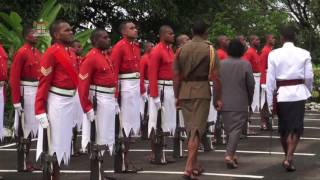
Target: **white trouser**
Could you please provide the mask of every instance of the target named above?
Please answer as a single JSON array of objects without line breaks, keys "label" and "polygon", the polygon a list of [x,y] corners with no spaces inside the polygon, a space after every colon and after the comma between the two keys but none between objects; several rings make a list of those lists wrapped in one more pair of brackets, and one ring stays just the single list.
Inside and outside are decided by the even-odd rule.
[{"label": "white trouser", "polygon": [[122,79],[124,80],[120,80],[120,86],[121,99],[120,110],[121,108],[120,116],[121,126],[124,130],[124,132],[127,138],[129,136],[131,131],[135,136],[139,133],[140,129],[140,105],[141,101],[140,88],[140,80],[138,79]]},{"label": "white trouser", "polygon": [[[113,92],[112,94],[96,92],[97,100],[97,108],[95,117],[96,133],[96,143],[99,145],[106,145],[109,149],[110,155],[112,155],[113,149],[115,142],[115,117],[116,111],[115,107],[116,103],[115,98]],[[83,122],[82,139],[82,148],[85,149],[89,142],[90,140],[91,124],[86,117]],[[94,94],[94,91],[90,90],[90,96],[92,100],[92,98]]]},{"label": "white trouser", "polygon": [[3,123],[4,124],[3,122],[4,118],[4,103],[5,105],[4,98],[4,87],[2,86],[0,86],[0,143],[3,139],[4,133]]},{"label": "white trouser", "polygon": [[[162,105],[161,112],[162,121],[161,125],[163,132],[169,132],[172,134],[174,134],[176,126],[176,110],[174,93],[172,85],[158,85],[158,89],[159,95],[159,97],[163,89],[164,91],[164,97]],[[149,137],[152,130],[152,129],[156,130],[157,124],[157,117],[158,111],[155,104],[154,99],[155,98],[149,98],[149,116],[148,131]]]},{"label": "white trouser", "polygon": [[253,103],[252,101],[251,107],[253,112],[259,112],[260,106],[259,107],[260,101],[260,73],[253,73],[255,81],[255,86],[253,98]]},{"label": "white trouser", "polygon": [[[48,96],[47,105],[47,110],[51,135],[49,136],[51,137],[49,147],[49,154],[52,155],[56,153],[57,158],[59,165],[63,159],[64,164],[68,164],[70,159],[71,147],[73,122],[74,116],[73,118],[74,112],[73,114],[74,97],[61,96],[50,92]],[[39,133],[37,147],[37,160],[41,154],[42,150],[43,138],[43,130],[41,126],[39,126]]]},{"label": "white trouser", "polygon": [[77,91],[76,95],[74,97],[74,116],[73,127],[77,127],[78,132],[80,131],[82,127],[82,123],[85,117],[86,120],[86,116],[82,109],[79,96],[78,91]]},{"label": "white trouser", "polygon": [[[37,88],[38,87],[28,86],[21,86],[21,91],[19,91],[23,93],[24,102],[23,106],[24,112],[24,127],[22,127],[23,129],[24,134],[24,138],[27,138],[30,134],[32,138],[36,137],[38,132],[39,123],[36,119],[35,116],[35,112],[34,108],[35,104],[35,99]],[[19,118],[18,112],[16,110],[15,113],[15,117],[14,126],[15,132],[17,135],[18,130]]]}]

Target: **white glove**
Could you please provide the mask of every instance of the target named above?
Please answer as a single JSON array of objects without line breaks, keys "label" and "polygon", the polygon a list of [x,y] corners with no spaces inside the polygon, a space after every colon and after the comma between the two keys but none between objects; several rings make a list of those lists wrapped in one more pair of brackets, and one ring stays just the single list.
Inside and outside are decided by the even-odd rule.
[{"label": "white glove", "polygon": [[115,110],[116,114],[119,114],[120,112],[120,107],[117,101],[117,99],[115,99]]},{"label": "white glove", "polygon": [[45,113],[41,113],[43,114],[36,115],[36,118],[39,122],[41,126],[41,127],[45,129],[49,127],[49,122],[47,116],[47,114]]},{"label": "white glove", "polygon": [[155,105],[157,109],[157,110],[161,109],[161,103],[159,95],[158,97],[153,98]]},{"label": "white glove", "polygon": [[92,108],[91,110],[90,110],[86,113],[87,119],[89,122],[93,122],[95,118],[94,111]]},{"label": "white glove", "polygon": [[146,92],[141,96],[144,102],[146,102],[148,98],[148,96]]},{"label": "white glove", "polygon": [[261,89],[265,90],[266,88],[266,84],[261,84]]},{"label": "white glove", "polygon": [[23,109],[21,103],[15,103],[17,104],[13,104],[15,109],[19,115],[20,116],[24,110]]}]

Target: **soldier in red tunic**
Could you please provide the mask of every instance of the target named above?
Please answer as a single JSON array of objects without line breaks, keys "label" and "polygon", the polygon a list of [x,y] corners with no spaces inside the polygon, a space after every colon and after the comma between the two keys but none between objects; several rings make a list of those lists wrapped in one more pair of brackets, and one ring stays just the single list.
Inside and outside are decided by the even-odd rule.
[{"label": "soldier in red tunic", "polygon": [[190,41],[190,40],[189,36],[185,34],[183,34],[179,35],[176,39],[176,42],[177,46],[176,53],[177,55],[177,53],[181,47],[185,44]]},{"label": "soldier in red tunic", "polygon": [[76,55],[74,53],[68,46],[73,40],[73,33],[70,25],[66,21],[60,20],[56,20],[50,27],[50,33],[53,42],[52,46],[48,48],[42,57],[40,63],[41,75],[36,96],[35,109],[36,117],[39,121],[41,126],[39,130],[39,136],[37,146],[37,159],[43,150],[42,148],[43,138],[43,129],[47,129],[48,137],[49,154],[58,160],[53,162],[53,172],[52,176],[54,180],[58,180],[60,177],[60,165],[63,160],[64,164],[69,164],[72,136],[72,132],[74,109],[73,107],[74,103],[74,96],[75,96],[78,83],[78,79]]},{"label": "soldier in red tunic", "polygon": [[[260,108],[260,80],[261,72],[260,59],[257,48],[258,49],[260,45],[260,41],[259,37],[255,35],[251,35],[249,39],[250,46],[245,53],[242,58],[243,59],[248,61],[251,65],[253,73],[255,80],[255,88],[254,92],[253,101],[250,107],[250,112],[259,112]],[[247,130],[247,134],[256,134],[256,132],[248,132]],[[247,129],[249,130],[248,126]]]},{"label": "soldier in red tunic", "polygon": [[143,139],[147,139],[148,137],[148,112],[148,92],[149,87],[148,72],[148,65],[150,58],[150,53],[154,45],[152,42],[146,42],[144,45],[144,53],[141,59],[140,64],[140,85],[141,101],[140,105],[141,123],[141,138]]},{"label": "soldier in red tunic", "polygon": [[7,80],[8,76],[7,75],[7,62],[8,58],[7,54],[4,49],[1,43],[0,44],[0,141],[4,140],[3,139],[3,121],[4,113],[5,95],[5,84]]},{"label": "soldier in red tunic", "polygon": [[79,92],[81,105],[83,110],[86,114],[87,119],[83,121],[84,127],[90,127],[90,128],[83,128],[83,135],[82,146],[85,147],[88,145],[90,138],[91,121],[92,123],[94,121],[96,132],[96,140],[90,145],[97,145],[104,148],[96,148],[99,150],[90,153],[98,153],[98,159],[101,159],[106,147],[108,147],[110,156],[113,152],[115,141],[115,115],[118,110],[118,105],[115,96],[115,89],[117,79],[115,75],[113,62],[107,53],[107,50],[110,46],[111,42],[108,33],[102,29],[96,29],[91,36],[91,41],[94,47],[86,54],[85,60],[81,66],[79,76],[80,80],[79,85]]},{"label": "soldier in red tunic", "polygon": [[269,34],[265,36],[266,42],[262,50],[261,49],[260,59],[261,73],[261,77],[260,82],[261,86],[260,105],[261,109],[260,113],[261,117],[261,125],[260,129],[263,130],[267,130],[273,127],[267,126],[270,125],[268,119],[268,107],[266,101],[266,77],[268,60],[268,56],[269,54],[272,50],[275,44],[275,39],[273,35],[271,34]]},{"label": "soldier in red tunic", "polygon": [[[14,56],[10,74],[10,83],[12,100],[15,110],[15,121],[14,125],[15,129],[17,135],[18,133],[19,116],[24,115],[23,121],[21,125],[24,140],[21,145],[26,146],[26,165],[27,166],[23,167],[23,171],[31,171],[39,169],[32,165],[29,155],[29,152],[31,144],[31,139],[37,136],[39,126],[39,122],[35,119],[34,105],[36,92],[39,81],[40,75],[40,62],[41,54],[35,46],[38,40],[37,38],[36,31],[30,27],[26,27],[23,32],[23,35],[25,39],[25,44],[18,50]],[[22,170],[18,166],[18,171]]]},{"label": "soldier in red tunic", "polygon": [[[174,134],[176,126],[176,111],[174,94],[173,89],[173,63],[175,55],[172,48],[172,44],[174,43],[174,34],[173,30],[170,26],[164,25],[159,29],[160,42],[155,46],[150,55],[150,59],[148,73],[150,85],[150,106],[149,104],[150,109],[149,116],[148,133],[151,138],[152,150],[151,159],[155,159],[156,163],[159,163],[157,159],[152,157],[154,156],[155,148],[154,144],[155,136],[162,135],[156,133],[160,131],[169,133]],[[161,108],[161,125],[158,124],[158,112]],[[163,163],[162,159],[160,163]]]},{"label": "soldier in red tunic", "polygon": [[[80,131],[81,131],[82,125],[83,120],[85,116],[80,103],[79,94],[76,94],[75,99],[74,111],[75,115],[74,120],[73,134],[72,143],[72,152],[71,150],[72,156],[78,156],[84,154],[82,150],[80,149],[79,148],[77,144],[77,136]],[[71,49],[73,50],[77,57],[77,68],[79,72],[80,66],[83,60],[82,53],[83,49],[81,44],[79,40],[74,40],[71,45]]]},{"label": "soldier in red tunic", "polygon": [[[123,157],[124,168],[121,170],[116,169],[116,172],[126,172],[131,171],[128,166],[129,164],[128,158],[129,146],[129,140],[132,135],[138,135],[140,128],[140,102],[141,95],[140,88],[140,72],[139,66],[141,57],[139,44],[135,41],[138,36],[138,31],[135,24],[130,21],[125,21],[120,24],[119,30],[123,38],[117,42],[112,49],[111,58],[114,62],[115,66],[114,71],[117,78],[117,88],[116,95],[118,98],[121,111],[119,115],[120,122],[121,126],[120,128],[125,138],[125,147],[123,151]],[[133,172],[138,169],[133,168]]]},{"label": "soldier in red tunic", "polygon": [[219,60],[223,60],[228,58],[227,49],[230,41],[228,37],[224,35],[219,35],[221,36],[218,36],[216,44],[217,46],[217,55],[219,59]]},{"label": "soldier in red tunic", "polygon": [[[4,49],[1,43],[0,44],[0,141],[4,140],[3,139],[3,121],[4,113],[5,95],[5,87],[4,89],[5,81],[6,81],[8,77],[7,76],[7,61],[8,59],[7,54]],[[4,177],[0,176],[0,180],[3,180],[3,178]]]},{"label": "soldier in red tunic", "polygon": [[147,87],[149,83],[148,80],[148,64],[150,60],[150,54],[154,46],[155,45],[151,42],[146,42],[145,44],[144,53],[141,59],[140,64],[140,91],[144,101],[145,100],[147,99]]}]

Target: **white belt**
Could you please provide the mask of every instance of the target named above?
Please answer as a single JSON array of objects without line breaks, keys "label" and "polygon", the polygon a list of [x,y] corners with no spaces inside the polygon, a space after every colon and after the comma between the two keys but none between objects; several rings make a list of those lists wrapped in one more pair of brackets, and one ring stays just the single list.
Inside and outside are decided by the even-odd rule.
[{"label": "white belt", "polygon": [[261,75],[261,73],[253,73],[253,76],[256,77],[260,77]]},{"label": "white belt", "polygon": [[23,86],[28,86],[37,87],[39,83],[39,81],[20,81],[20,84]]},{"label": "white belt", "polygon": [[69,89],[64,89],[53,86],[50,88],[50,92],[52,92],[59,95],[72,97],[76,94],[76,90],[75,89],[67,90]]},{"label": "white belt", "polygon": [[158,80],[158,85],[167,85],[172,86],[173,85],[173,81],[171,80]]},{"label": "white belt", "polygon": [[4,86],[5,82],[6,81],[0,81],[0,87]]},{"label": "white belt", "polygon": [[90,85],[90,90],[94,90],[98,92],[104,93],[113,94],[115,93],[115,89],[117,88],[113,87],[106,87],[94,85]]},{"label": "white belt", "polygon": [[145,85],[146,84],[149,84],[149,80],[144,80]]},{"label": "white belt", "polygon": [[119,74],[119,79],[139,79],[140,77],[140,73],[138,72],[133,72],[135,73],[131,73]]}]

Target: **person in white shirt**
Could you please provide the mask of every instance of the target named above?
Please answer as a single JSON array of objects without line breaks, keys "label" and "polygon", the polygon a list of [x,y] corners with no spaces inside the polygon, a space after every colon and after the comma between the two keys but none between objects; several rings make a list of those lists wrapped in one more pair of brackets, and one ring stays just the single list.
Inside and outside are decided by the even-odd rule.
[{"label": "person in white shirt", "polygon": [[298,144],[300,137],[303,132],[303,126],[305,102],[311,95],[313,80],[313,73],[310,53],[307,51],[294,45],[296,31],[294,27],[290,25],[286,25],[281,30],[281,35],[280,40],[283,45],[283,47],[274,50],[269,54],[268,61],[267,80],[266,85],[267,99],[269,110],[277,114],[279,119],[278,124],[278,129],[282,146],[285,154],[285,159],[282,164],[285,169],[289,172],[295,171],[295,168],[292,162],[294,153]]}]

